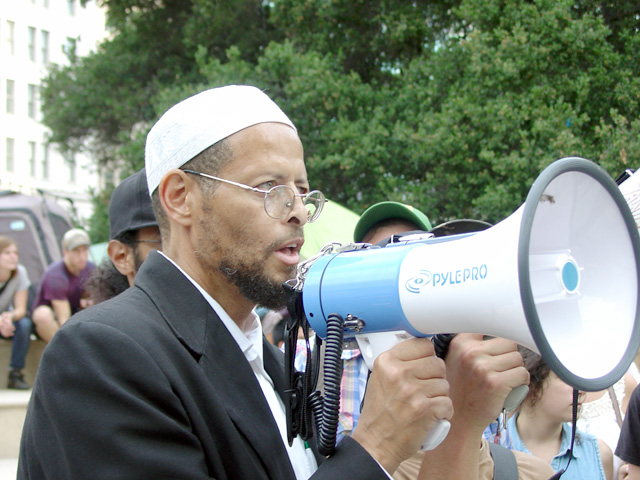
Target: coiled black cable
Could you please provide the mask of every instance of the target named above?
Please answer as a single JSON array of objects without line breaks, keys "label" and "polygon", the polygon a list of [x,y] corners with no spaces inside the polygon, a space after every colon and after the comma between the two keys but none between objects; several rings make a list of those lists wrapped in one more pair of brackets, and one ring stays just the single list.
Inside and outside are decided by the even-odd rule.
[{"label": "coiled black cable", "polygon": [[436,334],[431,337],[431,340],[434,346],[436,355],[440,358],[444,360],[448,352],[449,345],[455,334]]},{"label": "coiled black cable", "polygon": [[333,452],[336,441],[340,401],[340,388],[342,376],[343,327],[344,321],[338,314],[331,314],[327,319],[327,330],[324,361],[324,398],[318,390],[310,396],[309,401],[315,417],[318,436],[318,450],[321,455],[328,456]]}]

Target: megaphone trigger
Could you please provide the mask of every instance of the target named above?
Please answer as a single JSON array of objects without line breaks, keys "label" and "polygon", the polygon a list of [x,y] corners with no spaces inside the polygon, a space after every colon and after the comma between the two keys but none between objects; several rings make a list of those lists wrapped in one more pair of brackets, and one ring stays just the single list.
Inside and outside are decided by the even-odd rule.
[{"label": "megaphone trigger", "polygon": [[[401,342],[415,337],[404,331],[398,331],[394,332],[386,332],[374,333],[363,335],[356,335],[355,337],[366,364],[370,371],[372,371],[375,359],[381,354]],[[446,437],[450,429],[450,422],[445,419],[439,419],[428,433],[421,446],[421,450],[431,450],[437,447]]]}]

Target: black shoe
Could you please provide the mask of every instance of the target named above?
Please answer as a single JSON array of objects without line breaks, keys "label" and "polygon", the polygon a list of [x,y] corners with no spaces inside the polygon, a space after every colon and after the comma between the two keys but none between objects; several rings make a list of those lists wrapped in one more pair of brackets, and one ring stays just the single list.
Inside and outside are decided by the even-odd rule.
[{"label": "black shoe", "polygon": [[19,370],[11,370],[9,374],[8,384],[8,388],[11,389],[26,390],[31,388],[24,379],[23,373]]}]

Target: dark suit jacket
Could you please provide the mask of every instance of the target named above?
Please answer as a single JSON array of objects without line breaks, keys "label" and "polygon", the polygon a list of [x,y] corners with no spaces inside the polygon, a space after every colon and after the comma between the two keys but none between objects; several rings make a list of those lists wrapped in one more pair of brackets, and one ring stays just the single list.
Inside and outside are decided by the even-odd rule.
[{"label": "dark suit jacket", "polygon": [[[191,479],[294,480],[294,474],[274,419],[253,372],[237,344],[213,310],[187,278],[157,252],[152,252],[136,277],[136,285],[116,298],[87,309],[70,319],[55,336],[43,355],[27,414],[22,437],[18,473],[18,479],[84,479],[102,478],[161,479]],[[375,461],[353,440],[345,439],[329,459],[323,462],[313,478],[387,479]],[[265,341],[264,364],[281,397],[284,388],[283,357],[279,351]]]}]

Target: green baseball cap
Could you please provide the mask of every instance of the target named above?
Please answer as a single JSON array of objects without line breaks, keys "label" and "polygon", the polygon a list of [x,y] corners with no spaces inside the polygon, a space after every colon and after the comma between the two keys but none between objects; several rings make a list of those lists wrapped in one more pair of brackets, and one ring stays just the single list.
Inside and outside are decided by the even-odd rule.
[{"label": "green baseball cap", "polygon": [[428,217],[423,213],[412,206],[392,201],[385,201],[373,205],[363,212],[354,229],[354,241],[357,243],[361,242],[366,233],[376,224],[384,220],[391,219],[402,219],[410,222],[416,225],[419,230],[428,231],[433,228]]}]

